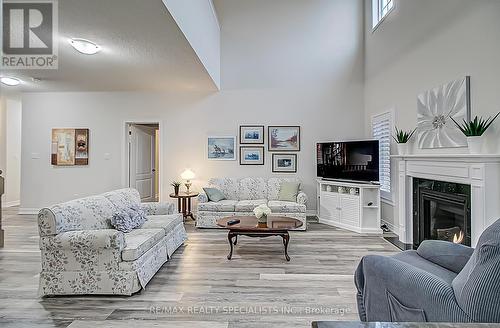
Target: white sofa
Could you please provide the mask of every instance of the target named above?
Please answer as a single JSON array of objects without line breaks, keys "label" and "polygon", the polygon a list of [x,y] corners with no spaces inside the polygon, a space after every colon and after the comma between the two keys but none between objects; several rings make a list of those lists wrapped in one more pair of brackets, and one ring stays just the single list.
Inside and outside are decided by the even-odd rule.
[{"label": "white sofa", "polygon": [[225,195],[226,199],[218,202],[209,201],[207,195],[202,191],[198,197],[196,227],[201,228],[219,228],[216,223],[218,219],[231,216],[243,216],[248,215],[253,216],[253,209],[262,204],[267,204],[272,211],[272,216],[283,216],[295,218],[303,222],[303,225],[296,230],[306,230],[307,226],[306,221],[306,204],[308,199],[306,194],[300,191],[295,202],[285,201],[278,200],[280,188],[282,182],[301,182],[297,179],[293,178],[271,178],[267,179],[263,178],[214,178],[209,181],[209,187],[217,188]]},{"label": "white sofa", "polygon": [[[41,296],[55,295],[100,294],[130,295],[141,290],[175,251],[187,238],[183,223],[182,215],[175,212],[173,204],[165,203],[140,203],[139,193],[133,189],[122,189],[95,196],[79,199],[42,209],[38,216],[42,268],[39,280],[39,292]],[[113,229],[110,222],[114,213],[135,205],[142,207],[146,212],[148,220],[139,228],[126,233]]]}]

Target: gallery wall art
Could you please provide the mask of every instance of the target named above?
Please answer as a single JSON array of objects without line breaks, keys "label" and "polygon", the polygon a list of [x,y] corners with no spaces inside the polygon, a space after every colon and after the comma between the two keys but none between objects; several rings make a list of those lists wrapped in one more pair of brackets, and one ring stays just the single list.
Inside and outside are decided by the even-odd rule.
[{"label": "gallery wall art", "polygon": [[451,82],[420,94],[417,99],[417,128],[418,144],[420,149],[440,148],[467,147],[467,142],[465,135],[461,132],[452,119],[458,122],[470,119],[471,110],[470,99],[470,78],[466,77]]},{"label": "gallery wall art", "polygon": [[240,126],[240,144],[264,144],[264,126],[243,125],[245,126]]},{"label": "gallery wall art", "polygon": [[275,173],[296,173],[297,171],[297,155],[295,154],[273,154],[272,157],[272,171]]},{"label": "gallery wall art", "polygon": [[52,141],[51,164],[55,166],[65,166],[84,165],[88,165],[89,161],[89,129],[59,128],[61,129],[52,129]]},{"label": "gallery wall art", "polygon": [[264,147],[248,146],[241,146],[240,149],[240,165],[264,165]]},{"label": "gallery wall art", "polygon": [[207,154],[209,160],[236,160],[236,137],[230,136],[209,136],[207,139]]},{"label": "gallery wall art", "polygon": [[300,151],[300,126],[268,126],[268,151]]}]

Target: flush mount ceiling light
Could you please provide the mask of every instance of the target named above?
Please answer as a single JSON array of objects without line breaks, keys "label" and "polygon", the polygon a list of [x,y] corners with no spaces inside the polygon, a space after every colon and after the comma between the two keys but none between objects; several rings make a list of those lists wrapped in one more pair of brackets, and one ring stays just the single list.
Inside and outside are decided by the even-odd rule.
[{"label": "flush mount ceiling light", "polygon": [[5,77],[0,77],[0,82],[8,86],[18,86],[21,82],[21,80],[17,78],[13,77],[3,76]]},{"label": "flush mount ceiling light", "polygon": [[89,55],[93,55],[97,53],[101,50],[101,47],[95,43],[91,41],[85,39],[77,38],[73,38],[69,40],[69,42],[74,49],[83,54]]}]

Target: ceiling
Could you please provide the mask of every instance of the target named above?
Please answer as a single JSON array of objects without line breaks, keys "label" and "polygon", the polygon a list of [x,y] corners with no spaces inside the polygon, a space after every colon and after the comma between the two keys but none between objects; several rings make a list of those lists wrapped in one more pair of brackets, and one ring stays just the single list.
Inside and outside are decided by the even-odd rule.
[{"label": "ceiling", "polygon": [[[23,80],[22,86],[15,87],[16,91],[31,92],[72,91],[154,91],[217,90],[207,72],[166,8],[160,0],[59,0],[59,68],[55,70],[3,70],[2,75],[16,76]],[[100,45],[103,49],[99,54],[91,56],[79,54],[68,44],[68,39],[73,37],[88,39]],[[15,88],[2,86],[3,92]],[[41,80],[37,82],[32,81],[33,78]]]}]

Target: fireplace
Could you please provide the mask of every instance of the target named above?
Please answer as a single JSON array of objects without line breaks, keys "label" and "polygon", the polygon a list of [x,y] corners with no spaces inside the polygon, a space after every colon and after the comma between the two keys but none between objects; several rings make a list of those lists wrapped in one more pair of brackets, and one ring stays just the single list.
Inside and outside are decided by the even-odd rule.
[{"label": "fireplace", "polygon": [[413,178],[413,246],[416,250],[422,241],[430,239],[441,240],[458,243],[471,246],[471,189],[469,185],[416,178]]}]

